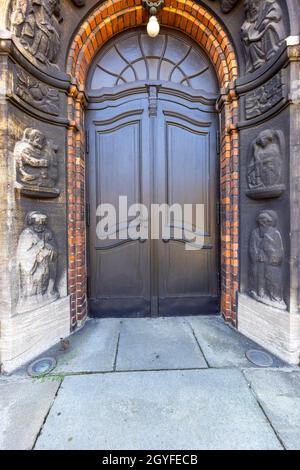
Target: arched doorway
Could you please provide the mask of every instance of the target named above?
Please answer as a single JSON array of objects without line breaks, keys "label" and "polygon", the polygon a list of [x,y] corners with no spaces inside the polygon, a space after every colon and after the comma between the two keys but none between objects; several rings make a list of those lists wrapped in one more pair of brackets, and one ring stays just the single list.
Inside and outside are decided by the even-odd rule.
[{"label": "arched doorway", "polygon": [[[179,31],[196,42],[209,57],[218,78],[219,96],[217,104],[220,120],[220,172],[219,176],[220,190],[220,246],[221,312],[225,319],[236,325],[237,295],[239,283],[239,138],[237,126],[239,106],[235,86],[235,81],[238,75],[238,67],[236,54],[228,33],[218,19],[202,6],[190,0],[165,0],[165,7],[158,13],[160,24],[175,31]],[[68,113],[69,121],[67,155],[68,195],[68,282],[71,301],[71,324],[73,329],[84,322],[88,312],[87,298],[86,231],[85,204],[86,206],[85,176],[87,165],[86,149],[85,124],[87,77],[95,57],[112,38],[128,29],[135,31],[137,27],[145,27],[148,20],[148,13],[143,9],[141,0],[137,0],[133,5],[125,5],[123,0],[113,0],[113,8],[108,0],[95,7],[80,25],[73,37],[67,59],[67,72],[73,79],[68,95]]]},{"label": "arched doorway", "polygon": [[[215,71],[206,55],[194,41],[175,31],[164,29],[156,39],[149,38],[143,29],[123,33],[113,38],[94,59],[88,76],[86,94],[89,102],[86,118],[88,141],[88,172],[89,237],[88,244],[89,304],[90,314],[97,316],[195,315],[219,312],[219,231],[218,138],[218,116],[216,110],[216,102],[219,92]],[[176,214],[172,213],[170,236],[165,236],[160,232],[156,239],[140,236],[133,239],[128,231],[133,223],[140,224],[141,220],[130,214],[126,223],[118,217],[109,240],[101,240],[97,234],[100,204],[111,204],[119,214],[120,206],[119,196],[127,198],[126,205],[143,204],[150,215],[153,205],[180,206],[182,216],[187,204],[203,206],[204,220],[204,247],[200,250],[188,250],[184,233],[180,239],[175,233]],[[153,216],[149,220],[149,236],[154,223]],[[195,213],[191,225],[196,228]]]}]

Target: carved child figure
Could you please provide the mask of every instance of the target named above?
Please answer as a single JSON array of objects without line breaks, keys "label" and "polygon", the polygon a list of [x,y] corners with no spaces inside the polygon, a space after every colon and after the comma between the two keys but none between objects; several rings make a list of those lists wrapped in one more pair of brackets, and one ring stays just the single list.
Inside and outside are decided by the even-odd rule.
[{"label": "carved child figure", "polygon": [[48,218],[45,214],[35,211],[27,214],[26,218],[27,228],[24,229],[20,236],[17,249],[17,266],[19,278],[19,299],[17,307],[17,313],[22,313],[35,309],[53,302],[58,298],[58,293],[55,288],[57,257],[57,248],[51,231],[47,228]]},{"label": "carved child figure", "polygon": [[258,135],[253,144],[253,154],[248,169],[248,185],[250,189],[256,189],[262,187],[269,188],[281,182],[282,174],[282,164],[283,156],[282,154],[283,150],[282,139],[279,131],[269,130],[264,130]]},{"label": "carved child figure", "polygon": [[256,219],[258,227],[253,230],[250,238],[249,247],[249,253],[251,266],[250,273],[250,278],[252,286],[250,292],[251,296],[261,302],[274,307],[285,310],[286,305],[283,299],[282,271],[282,267],[284,256],[284,252],[281,234],[277,228],[277,214],[273,211],[267,210],[260,213]]},{"label": "carved child figure", "polygon": [[17,178],[18,182],[28,186],[32,185],[36,186],[53,188],[57,179],[57,156],[56,158],[57,147],[48,142],[43,133],[35,129],[27,128],[24,132],[22,140],[15,145],[14,155],[16,160],[17,174]]}]

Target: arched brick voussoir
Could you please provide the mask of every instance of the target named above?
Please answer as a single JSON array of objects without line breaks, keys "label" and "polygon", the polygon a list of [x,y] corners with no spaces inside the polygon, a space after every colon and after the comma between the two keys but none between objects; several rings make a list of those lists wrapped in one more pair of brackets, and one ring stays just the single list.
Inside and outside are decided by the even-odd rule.
[{"label": "arched brick voussoir", "polygon": [[[94,10],[80,27],[73,40],[67,61],[67,72],[72,76],[84,87],[88,71],[93,59],[102,46],[115,35],[127,29],[140,26],[147,22],[147,14],[141,5],[141,0],[107,0]],[[228,83],[236,79],[238,71],[237,62],[234,50],[226,33],[220,23],[203,7],[190,0],[166,0],[164,8],[159,14],[160,25],[177,29],[191,37],[205,50],[214,65],[221,87],[226,87]]]}]

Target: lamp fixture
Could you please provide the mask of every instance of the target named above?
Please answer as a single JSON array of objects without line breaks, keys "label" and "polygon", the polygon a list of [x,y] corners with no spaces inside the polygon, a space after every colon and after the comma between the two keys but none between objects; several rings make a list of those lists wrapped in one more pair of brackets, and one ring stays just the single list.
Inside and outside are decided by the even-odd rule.
[{"label": "lamp fixture", "polygon": [[164,0],[151,1],[149,0],[143,0],[142,4],[144,8],[148,10],[150,15],[149,20],[147,26],[147,32],[149,36],[153,38],[158,36],[160,30],[160,26],[156,16],[158,12],[162,7],[163,9],[164,1]]}]

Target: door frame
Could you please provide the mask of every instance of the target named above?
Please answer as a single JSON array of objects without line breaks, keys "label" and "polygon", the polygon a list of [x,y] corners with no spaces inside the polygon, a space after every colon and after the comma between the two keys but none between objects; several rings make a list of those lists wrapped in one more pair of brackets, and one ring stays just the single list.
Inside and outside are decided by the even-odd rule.
[{"label": "door frame", "polygon": [[[102,89],[100,95],[98,91],[87,91],[86,119],[85,118],[86,132],[86,139],[90,142],[90,134],[88,114],[98,110],[100,114],[102,109],[97,107],[102,104],[103,110],[107,109],[107,105],[120,102],[123,98],[128,100],[126,102],[142,99],[147,100],[149,106],[151,101],[150,92],[150,87],[156,86],[159,90],[157,100],[161,95],[163,101],[169,100],[171,103],[185,105],[189,103],[191,108],[195,109],[195,103],[199,107],[199,111],[214,115],[217,122],[218,116],[216,108],[217,97],[205,96],[203,93],[193,89],[157,80],[134,82],[119,86],[114,89]],[[218,290],[219,303],[221,299],[221,280],[220,271],[221,267],[220,252],[220,190],[219,179],[215,183],[216,210],[215,231],[215,237],[216,249],[215,247]],[[88,163],[86,165],[86,202],[88,218],[86,238],[87,244],[87,297],[90,298],[90,276],[91,270],[90,255],[91,245],[89,224],[90,216],[90,208],[89,195],[90,187]],[[219,159],[220,151],[218,143],[219,129],[219,122],[216,129],[215,171],[219,175],[220,165]],[[157,316],[158,313],[151,304],[150,311],[150,316]],[[89,162],[90,149],[90,143],[86,149],[86,161]],[[153,281],[151,267],[150,280],[151,285]],[[149,107],[149,118],[151,120],[151,112]]]},{"label": "door frame", "polygon": [[[206,53],[214,66],[219,83],[220,91],[217,107],[220,118],[220,171],[221,239],[221,312],[225,319],[235,324],[237,319],[237,294],[239,286],[239,135],[237,126],[239,105],[235,85],[238,74],[238,64],[235,49],[230,38],[230,34],[214,14],[191,0],[166,0],[165,5],[159,16],[160,24],[181,31],[196,42]],[[84,115],[87,102],[85,92],[87,74],[95,56],[107,41],[115,35],[127,29],[146,25],[147,15],[143,9],[141,0],[137,0],[134,5],[126,6],[122,0],[113,0],[113,15],[110,6],[110,0],[107,0],[93,8],[79,26],[70,45],[67,60],[67,71],[72,77],[73,83],[68,92],[68,105],[69,127],[67,140],[68,206],[68,245],[69,255],[68,272],[69,292],[71,299],[71,324],[74,329],[86,320],[87,312],[86,281],[86,262],[85,197],[84,187],[85,171],[85,136]],[[79,221],[77,213],[82,214]]]}]

